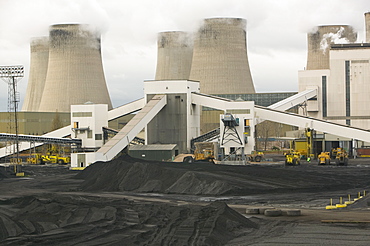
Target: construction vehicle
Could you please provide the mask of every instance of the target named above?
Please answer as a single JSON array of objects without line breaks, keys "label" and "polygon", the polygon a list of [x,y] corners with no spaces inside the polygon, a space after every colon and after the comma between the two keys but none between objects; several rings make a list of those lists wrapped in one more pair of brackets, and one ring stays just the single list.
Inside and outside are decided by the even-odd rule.
[{"label": "construction vehicle", "polygon": [[195,145],[195,149],[194,154],[190,154],[186,156],[183,158],[183,162],[190,163],[196,162],[199,161],[205,161],[214,163],[213,162],[214,158],[215,160],[215,155],[216,143],[212,142],[197,142],[193,145]]},{"label": "construction vehicle", "polygon": [[263,152],[259,152],[253,151],[249,156],[248,154],[249,161],[254,162],[262,162],[260,161],[264,158],[264,154]]},{"label": "construction vehicle", "polygon": [[331,158],[330,156],[330,152],[321,152],[318,156],[318,165],[329,165],[330,163]]},{"label": "construction vehicle", "polygon": [[346,165],[344,166],[348,165],[348,154],[345,149],[341,148],[337,148],[335,161],[336,165]]},{"label": "construction vehicle", "polygon": [[70,158],[68,157],[64,157],[57,155],[43,155],[35,153],[36,154],[32,154],[31,157],[27,158],[27,163],[32,164],[43,164],[47,163],[54,164],[65,164],[70,163]]},{"label": "construction vehicle", "polygon": [[332,148],[330,154],[332,159],[336,159],[337,154],[338,152],[342,152],[344,149],[339,147],[337,148]]},{"label": "construction vehicle", "polygon": [[286,159],[285,161],[285,165],[300,165],[300,159],[301,155],[300,152],[290,152],[285,155]]}]

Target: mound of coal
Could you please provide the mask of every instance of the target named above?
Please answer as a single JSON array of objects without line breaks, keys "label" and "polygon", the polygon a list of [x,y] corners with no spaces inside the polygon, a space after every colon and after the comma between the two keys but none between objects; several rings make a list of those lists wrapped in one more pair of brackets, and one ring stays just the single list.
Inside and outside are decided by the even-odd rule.
[{"label": "mound of coal", "polygon": [[[236,237],[250,233],[257,229],[258,225],[231,209],[224,203],[218,202],[205,206],[190,205],[186,206],[177,206],[161,203],[155,203],[135,202],[124,199],[112,199],[92,197],[70,196],[58,196],[49,194],[42,196],[33,196],[17,198],[0,202],[0,245],[28,245],[32,244],[43,245],[91,245],[137,245],[223,245]],[[5,205],[12,209],[3,209]]]},{"label": "mound of coal", "polygon": [[12,177],[10,173],[9,168],[1,167],[0,168],[0,180],[5,178],[9,178]]},{"label": "mound of coal", "polygon": [[331,191],[370,186],[369,169],[329,167],[307,166],[286,167],[268,166],[229,166],[200,163],[193,164],[175,163],[151,162],[126,157],[122,157],[109,162],[98,162],[88,167],[75,178],[85,179],[80,188],[85,191],[118,191],[167,193],[178,194],[207,195],[246,195],[270,193],[305,192],[314,192],[322,190]]},{"label": "mound of coal", "polygon": [[353,204],[347,207],[347,208],[351,209],[366,208],[366,209],[370,207],[370,195],[367,195],[362,198],[358,200]]}]

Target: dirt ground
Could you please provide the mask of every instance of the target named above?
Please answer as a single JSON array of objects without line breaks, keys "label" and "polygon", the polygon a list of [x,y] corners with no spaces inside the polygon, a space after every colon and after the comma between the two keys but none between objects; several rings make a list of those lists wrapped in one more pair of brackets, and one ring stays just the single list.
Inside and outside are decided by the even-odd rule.
[{"label": "dirt ground", "polygon": [[[299,166],[284,167],[281,156],[269,156],[275,161],[243,166],[228,166],[198,163],[194,164],[146,162],[126,157],[122,157],[108,163],[97,163],[81,171],[72,171],[66,166],[49,165],[35,166],[23,166],[26,177],[15,177],[9,174],[10,168],[0,167],[0,245],[7,245],[264,245],[369,245],[370,205],[369,196],[365,196],[346,208],[330,210],[325,209],[332,197],[334,205],[338,203],[341,196],[345,202],[350,194],[352,200],[366,191],[370,192],[370,159],[362,159],[350,160],[349,166],[318,166],[315,162],[309,163],[304,162]],[[246,209],[260,209],[273,208],[283,210],[283,216],[271,217],[260,214],[246,214]],[[301,216],[288,216],[286,211],[292,211],[301,210]]]}]

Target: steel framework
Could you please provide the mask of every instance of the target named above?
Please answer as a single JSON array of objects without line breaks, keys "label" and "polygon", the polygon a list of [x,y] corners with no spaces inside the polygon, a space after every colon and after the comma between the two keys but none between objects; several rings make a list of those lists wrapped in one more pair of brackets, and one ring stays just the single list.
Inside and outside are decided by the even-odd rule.
[{"label": "steel framework", "polygon": [[20,161],[19,156],[19,150],[18,127],[18,123],[17,114],[18,104],[20,100],[19,94],[17,91],[17,84],[20,79],[24,76],[24,68],[21,64],[20,66],[0,66],[0,78],[4,80],[8,85],[8,112],[9,112],[8,131],[10,133],[15,132],[15,139],[9,139],[6,143],[7,152],[10,154],[16,154],[16,161],[17,165]]}]

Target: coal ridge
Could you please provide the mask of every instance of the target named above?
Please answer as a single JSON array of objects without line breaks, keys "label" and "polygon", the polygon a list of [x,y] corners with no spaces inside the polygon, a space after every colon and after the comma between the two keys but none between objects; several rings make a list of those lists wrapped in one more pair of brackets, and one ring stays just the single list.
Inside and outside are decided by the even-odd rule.
[{"label": "coal ridge", "polygon": [[222,202],[215,202],[205,206],[195,205],[178,206],[160,203],[154,203],[136,202],[125,199],[107,199],[83,196],[65,196],[49,194],[30,196],[7,200],[5,204],[13,204],[14,214],[10,217],[0,212],[0,244],[7,245],[31,244],[36,243],[40,245],[55,244],[72,244],[95,245],[101,244],[118,245],[134,245],[224,245],[245,230],[249,232],[258,228],[258,225],[235,211]]},{"label": "coal ridge", "polygon": [[[99,162],[89,166],[82,172],[75,177],[84,181],[81,185],[81,191],[120,191],[148,193],[152,192],[157,193],[192,195],[247,195],[272,193],[301,192],[310,192],[320,190],[332,191],[353,188],[370,186],[370,181],[366,178],[370,173],[370,171],[358,171],[357,169],[323,168],[319,170],[310,166],[298,167],[244,166],[230,166],[200,163],[191,164],[179,163],[151,162],[124,156],[109,162]],[[353,180],[354,176],[359,177]]]}]

